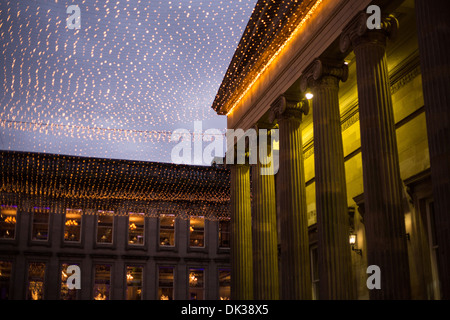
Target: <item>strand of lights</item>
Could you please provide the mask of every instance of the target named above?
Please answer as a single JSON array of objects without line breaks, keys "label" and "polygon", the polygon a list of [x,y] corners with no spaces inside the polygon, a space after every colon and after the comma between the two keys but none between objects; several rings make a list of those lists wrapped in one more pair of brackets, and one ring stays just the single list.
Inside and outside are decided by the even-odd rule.
[{"label": "strand of lights", "polygon": [[317,0],[316,2],[307,13],[294,30],[278,49],[271,57],[268,62],[264,64],[264,65],[241,94],[234,103],[227,113],[227,116],[231,114],[244,97],[253,86],[264,73],[266,70],[279,55],[283,51],[286,46],[290,44],[293,39],[296,38],[303,26],[310,18],[320,5],[323,0]]},{"label": "strand of lights", "polygon": [[[63,134],[68,137],[74,137],[74,135],[80,138],[88,139],[98,138],[111,140],[122,141],[128,141],[131,139],[135,142],[155,142],[164,141],[168,142],[174,132],[167,130],[146,130],[120,129],[92,127],[77,125],[69,125],[38,122],[15,121],[0,119],[0,127],[22,131],[46,133],[46,134],[55,133],[59,135]],[[223,139],[226,135],[226,132],[220,134],[201,132],[190,133],[181,133],[180,136],[185,140],[189,135],[192,142],[195,139],[202,139],[202,141],[211,141],[218,137]]]}]

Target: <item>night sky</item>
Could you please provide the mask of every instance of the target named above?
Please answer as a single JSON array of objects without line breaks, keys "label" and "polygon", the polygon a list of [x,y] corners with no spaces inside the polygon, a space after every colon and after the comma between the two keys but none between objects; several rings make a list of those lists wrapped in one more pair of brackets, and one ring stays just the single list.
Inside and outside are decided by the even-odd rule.
[{"label": "night sky", "polygon": [[[169,141],[171,131],[181,128],[193,131],[194,121],[202,121],[203,129],[216,128],[226,132],[226,116],[217,116],[211,108],[214,98],[257,0],[184,0],[180,1],[118,0],[10,0],[0,0],[0,86],[0,150],[43,152],[93,157],[150,161],[171,162],[171,149],[177,144]],[[76,4],[80,9],[81,29],[68,29],[66,8]]]}]

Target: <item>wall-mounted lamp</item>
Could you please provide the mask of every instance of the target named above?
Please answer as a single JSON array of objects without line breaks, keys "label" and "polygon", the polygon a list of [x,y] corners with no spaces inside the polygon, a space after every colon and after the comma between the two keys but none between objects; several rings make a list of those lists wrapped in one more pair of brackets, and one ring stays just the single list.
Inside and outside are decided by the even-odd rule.
[{"label": "wall-mounted lamp", "polygon": [[352,250],[356,252],[358,254],[362,256],[362,251],[361,249],[357,249],[356,244],[357,237],[356,234],[350,234],[349,238],[349,242],[351,246],[352,244]]},{"label": "wall-mounted lamp", "polygon": [[311,100],[314,96],[311,92],[307,92],[305,95],[305,96],[307,100]]}]

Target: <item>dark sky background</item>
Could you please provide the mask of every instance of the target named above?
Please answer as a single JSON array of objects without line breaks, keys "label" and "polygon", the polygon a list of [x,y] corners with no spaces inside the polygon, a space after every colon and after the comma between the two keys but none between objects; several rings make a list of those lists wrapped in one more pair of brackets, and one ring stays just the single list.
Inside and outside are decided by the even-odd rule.
[{"label": "dark sky background", "polygon": [[[175,129],[183,128],[193,131],[194,121],[202,121],[203,129],[216,128],[226,132],[226,117],[217,115],[210,107],[257,0],[179,0],[175,1],[123,0],[0,0],[0,149],[7,150],[43,152],[94,157],[150,161],[171,162],[171,150],[177,143],[169,142],[170,134]],[[79,30],[67,28],[66,20],[70,15],[65,11],[69,5],[78,5],[81,13],[81,26]]]}]

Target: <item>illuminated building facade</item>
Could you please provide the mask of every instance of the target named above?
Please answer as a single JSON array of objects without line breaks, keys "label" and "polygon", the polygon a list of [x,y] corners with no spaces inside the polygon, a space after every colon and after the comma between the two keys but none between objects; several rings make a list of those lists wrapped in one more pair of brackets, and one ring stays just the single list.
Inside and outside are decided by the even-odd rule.
[{"label": "illuminated building facade", "polygon": [[[450,122],[449,1],[401,0],[397,1],[343,0],[268,1],[260,0],[257,4],[224,78],[212,107],[219,114],[228,115],[228,129],[279,129],[279,142],[269,147],[279,153],[280,165],[277,175],[261,176],[256,165],[244,164],[231,167],[232,277],[231,299],[450,299]],[[367,269],[374,264],[380,268],[381,289],[369,289]],[[368,22],[377,17],[374,8],[380,8],[381,24],[375,27]],[[236,143],[228,141],[228,149]]]},{"label": "illuminated building facade", "polygon": [[[144,300],[185,299],[228,299],[230,295],[230,271],[229,172],[226,168],[212,167],[199,167],[158,163],[90,158],[46,154],[2,151],[0,157],[2,171],[0,195],[0,299],[115,299]],[[72,273],[67,270],[70,265],[79,265],[81,273],[81,289],[68,290],[67,279]]]}]

